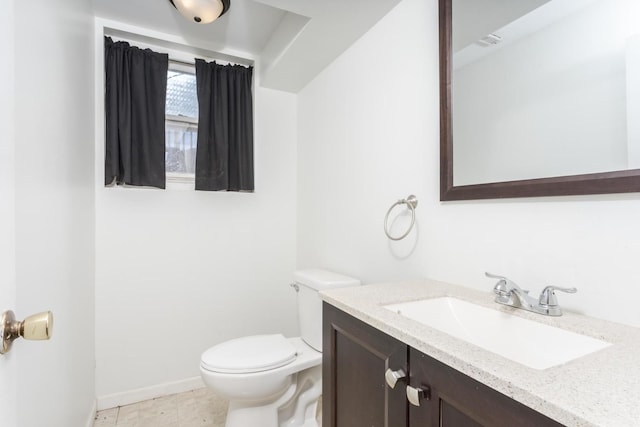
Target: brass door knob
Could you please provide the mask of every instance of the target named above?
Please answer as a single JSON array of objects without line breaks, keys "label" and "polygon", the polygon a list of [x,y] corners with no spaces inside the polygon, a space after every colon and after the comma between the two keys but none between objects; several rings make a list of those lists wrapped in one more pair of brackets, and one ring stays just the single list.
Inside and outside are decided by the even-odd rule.
[{"label": "brass door knob", "polygon": [[2,345],[0,349],[0,354],[4,354],[10,350],[13,341],[18,338],[22,337],[28,340],[49,340],[52,334],[53,324],[53,315],[51,311],[43,312],[29,316],[22,321],[16,321],[15,314],[10,310],[3,312],[0,321],[0,335],[2,338]]}]

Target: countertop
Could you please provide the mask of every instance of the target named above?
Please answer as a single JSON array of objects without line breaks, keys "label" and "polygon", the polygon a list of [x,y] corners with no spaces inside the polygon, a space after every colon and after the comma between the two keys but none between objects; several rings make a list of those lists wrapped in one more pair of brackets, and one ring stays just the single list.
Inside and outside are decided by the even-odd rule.
[{"label": "countertop", "polygon": [[[328,290],[320,293],[323,300],[389,335],[553,419],[568,426],[640,426],[640,329],[578,314],[565,312],[561,317],[544,316],[495,303],[493,293],[479,291],[460,286],[429,280],[394,282]],[[561,365],[542,370],[527,367],[412,320],[382,307],[382,305],[437,297],[451,296],[483,306],[606,341],[613,345]]]}]

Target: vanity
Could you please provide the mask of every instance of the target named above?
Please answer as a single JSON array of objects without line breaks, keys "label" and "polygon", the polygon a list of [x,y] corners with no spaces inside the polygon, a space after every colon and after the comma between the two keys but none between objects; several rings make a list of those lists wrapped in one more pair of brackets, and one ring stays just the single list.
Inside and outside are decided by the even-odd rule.
[{"label": "vanity", "polygon": [[[431,280],[407,281],[324,291],[323,334],[323,427],[418,426],[636,426],[640,419],[640,331],[635,328],[571,313],[558,317],[543,316],[494,303],[492,294]],[[549,367],[535,368],[506,357],[399,313],[394,305],[412,301],[440,299],[444,297],[472,304],[483,310],[492,310],[505,319],[516,318],[607,344],[581,355],[569,357],[570,361],[552,361]],[[516,334],[496,332],[500,340],[509,343]],[[534,344],[544,350],[546,343],[542,340]]]}]

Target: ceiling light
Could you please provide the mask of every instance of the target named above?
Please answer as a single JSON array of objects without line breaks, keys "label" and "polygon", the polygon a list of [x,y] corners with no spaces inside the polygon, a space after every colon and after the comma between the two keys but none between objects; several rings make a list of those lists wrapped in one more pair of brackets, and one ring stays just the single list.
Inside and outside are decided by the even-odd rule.
[{"label": "ceiling light", "polygon": [[207,24],[212,22],[228,11],[230,6],[230,0],[169,0],[170,3],[185,17],[189,20],[201,24]]}]

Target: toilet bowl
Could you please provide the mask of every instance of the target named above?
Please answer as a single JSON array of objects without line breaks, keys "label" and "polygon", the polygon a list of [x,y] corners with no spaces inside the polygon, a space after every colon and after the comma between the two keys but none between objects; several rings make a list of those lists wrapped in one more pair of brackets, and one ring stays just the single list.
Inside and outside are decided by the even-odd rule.
[{"label": "toilet bowl", "polygon": [[229,400],[229,405],[225,427],[318,427],[316,416],[318,400],[322,392],[322,324],[321,320],[322,302],[317,291],[333,288],[360,285],[358,280],[323,270],[305,270],[294,273],[295,283],[291,285],[296,289],[301,336],[287,339],[281,334],[257,335],[233,339],[214,346],[203,353],[201,358],[200,371],[204,384],[216,394]]},{"label": "toilet bowl", "polygon": [[[295,413],[290,414],[288,426],[317,427],[312,422],[306,422],[301,416],[308,412],[315,418],[317,407],[317,400],[321,393],[321,368],[314,372],[313,368],[320,368],[322,358],[322,354],[306,344],[299,338],[285,338],[281,335],[267,335],[246,337],[224,343],[227,355],[203,353],[200,369],[201,376],[206,386],[222,397],[230,401],[226,427],[249,427],[253,426],[280,427],[278,412],[284,404],[299,396],[301,392],[310,391],[305,402],[297,402],[301,408],[298,412],[297,417],[292,419]],[[252,352],[253,360],[243,360],[247,366],[239,369],[219,362],[230,361],[234,350],[249,350],[253,346]],[[293,358],[282,365],[282,356],[290,351]],[[275,350],[278,345],[280,353],[267,351],[263,352],[264,345],[271,346],[268,350]],[[214,347],[207,352],[218,349]]]}]

